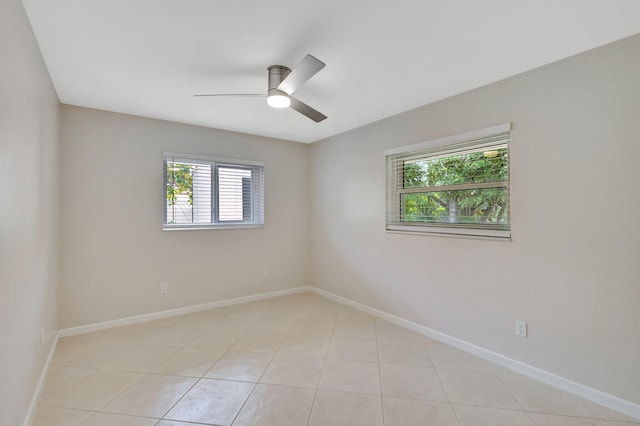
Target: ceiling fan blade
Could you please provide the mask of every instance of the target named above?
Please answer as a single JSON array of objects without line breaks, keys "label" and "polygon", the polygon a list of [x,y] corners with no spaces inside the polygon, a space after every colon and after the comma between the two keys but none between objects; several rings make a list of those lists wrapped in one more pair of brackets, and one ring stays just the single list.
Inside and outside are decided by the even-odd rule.
[{"label": "ceiling fan blade", "polygon": [[306,55],[303,59],[288,75],[278,86],[277,89],[282,91],[290,95],[300,88],[303,84],[323,68],[327,65],[311,55]]},{"label": "ceiling fan blade", "polygon": [[314,121],[318,122],[322,121],[328,117],[314,109],[306,104],[295,98],[290,96],[291,103],[290,108],[291,108],[304,115]]},{"label": "ceiling fan blade", "polygon": [[264,94],[197,94],[192,96],[196,97],[265,97],[268,95]]}]

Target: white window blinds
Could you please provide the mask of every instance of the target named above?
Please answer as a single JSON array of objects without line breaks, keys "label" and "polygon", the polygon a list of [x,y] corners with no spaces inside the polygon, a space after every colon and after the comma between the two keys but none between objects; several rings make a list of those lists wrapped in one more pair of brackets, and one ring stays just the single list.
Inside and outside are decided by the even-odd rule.
[{"label": "white window blinds", "polygon": [[387,230],[394,231],[440,233],[500,237],[510,237],[510,187],[509,172],[510,125],[503,125],[479,131],[386,151],[387,175]]},{"label": "white window blinds", "polygon": [[234,227],[261,227],[264,222],[264,188],[263,163],[257,162],[165,153],[164,158],[165,199],[163,229],[223,228]]}]

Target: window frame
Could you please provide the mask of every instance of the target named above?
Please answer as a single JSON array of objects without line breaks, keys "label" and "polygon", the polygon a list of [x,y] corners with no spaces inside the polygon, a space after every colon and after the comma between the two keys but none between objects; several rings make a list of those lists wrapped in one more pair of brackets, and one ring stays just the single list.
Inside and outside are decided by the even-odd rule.
[{"label": "window frame", "polygon": [[[191,230],[226,229],[247,229],[264,227],[264,162],[259,161],[235,159],[202,155],[170,152],[163,152],[163,198],[162,219],[163,231]],[[177,162],[184,161],[211,165],[211,213],[212,223],[167,224],[167,159]],[[257,176],[251,178],[252,194],[251,211],[252,221],[219,221],[219,212],[218,171],[219,167],[252,170],[258,170]]]},{"label": "window frame", "polygon": [[[511,123],[507,123],[483,129],[426,141],[410,145],[385,150],[386,176],[386,231],[392,233],[405,233],[425,235],[490,238],[507,240],[511,239],[511,145]],[[482,140],[498,136],[505,133],[510,133],[507,141],[508,169],[508,180],[501,182],[494,182],[436,186],[431,187],[434,191],[425,191],[424,187],[418,188],[404,188],[404,169],[390,163],[390,157],[394,157],[404,154],[414,154],[418,155],[423,151],[431,151],[425,158],[459,152],[465,147],[471,150],[482,147]],[[408,222],[394,221],[393,218],[402,218],[400,195],[410,193],[439,192],[450,190],[480,189],[484,188],[507,188],[509,222],[508,226],[501,226],[474,224],[459,224],[424,222]]]}]

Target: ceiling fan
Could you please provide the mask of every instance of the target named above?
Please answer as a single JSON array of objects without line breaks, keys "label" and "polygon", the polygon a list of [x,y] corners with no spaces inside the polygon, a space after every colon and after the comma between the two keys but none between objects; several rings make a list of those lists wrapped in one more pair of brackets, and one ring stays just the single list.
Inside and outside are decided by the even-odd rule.
[{"label": "ceiling fan", "polygon": [[272,65],[267,68],[268,74],[268,90],[267,94],[199,94],[193,96],[200,97],[224,97],[228,96],[247,97],[267,97],[267,102],[269,106],[276,108],[284,108],[289,107],[316,122],[320,122],[328,117],[292,96],[292,94],[296,91],[307,81],[323,68],[327,65],[311,55],[306,55],[300,63],[295,68],[291,69],[282,65]]}]

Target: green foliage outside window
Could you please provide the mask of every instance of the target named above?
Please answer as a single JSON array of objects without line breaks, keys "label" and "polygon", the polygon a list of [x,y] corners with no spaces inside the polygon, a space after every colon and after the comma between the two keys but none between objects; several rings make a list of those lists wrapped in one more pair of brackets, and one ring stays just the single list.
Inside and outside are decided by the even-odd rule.
[{"label": "green foliage outside window", "polygon": [[401,194],[401,205],[405,222],[434,222],[508,225],[508,191],[507,187],[464,189],[449,188],[445,191],[434,191],[440,186],[447,186],[508,181],[508,157],[507,147],[494,150],[432,158],[404,163],[403,170],[403,185],[404,189],[419,188],[429,189],[429,191],[407,193]]},{"label": "green foliage outside window", "polygon": [[193,176],[192,171],[195,167],[195,166],[183,163],[171,162],[167,162],[167,172],[166,191],[167,202],[169,206],[174,206],[178,195],[188,194],[189,205],[193,205]]}]

